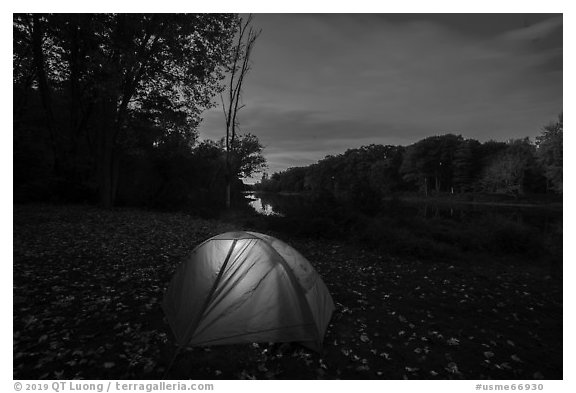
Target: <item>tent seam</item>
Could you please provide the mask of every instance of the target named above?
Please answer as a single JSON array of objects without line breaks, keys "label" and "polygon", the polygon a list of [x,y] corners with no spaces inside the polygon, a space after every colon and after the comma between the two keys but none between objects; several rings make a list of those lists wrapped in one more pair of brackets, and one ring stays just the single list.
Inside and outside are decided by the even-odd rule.
[{"label": "tent seam", "polygon": [[259,236],[257,237],[278,256],[281,260],[280,264],[295,285],[299,288],[295,288],[297,297],[300,301],[300,303],[304,303],[303,307],[307,311],[308,315],[312,322],[312,323],[304,325],[315,325],[314,334],[316,341],[321,347],[322,343],[319,331],[318,332],[319,328],[313,315],[314,315],[310,306],[306,299],[305,294],[306,292],[300,283],[297,279],[284,258],[267,240]]},{"label": "tent seam", "polygon": [[212,287],[210,291],[205,300],[204,304],[192,329],[190,329],[191,334],[186,334],[186,345],[192,338],[201,321],[204,314],[209,304],[210,300],[214,293],[220,281],[227,264],[232,254],[238,240],[239,239],[235,239],[232,244],[224,261],[220,269]]}]

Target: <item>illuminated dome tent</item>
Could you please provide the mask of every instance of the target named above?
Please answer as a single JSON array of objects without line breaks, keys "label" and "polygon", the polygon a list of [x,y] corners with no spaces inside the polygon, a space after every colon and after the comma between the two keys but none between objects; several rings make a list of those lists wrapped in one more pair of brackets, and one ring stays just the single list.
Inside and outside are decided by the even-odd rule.
[{"label": "illuminated dome tent", "polygon": [[253,232],[228,232],[211,238],[199,245],[177,269],[166,291],[163,302],[163,309],[179,346],[202,346],[259,342],[298,342],[316,351],[321,351],[323,338],[334,308],[333,301],[323,281],[308,261],[292,247],[273,237]]}]

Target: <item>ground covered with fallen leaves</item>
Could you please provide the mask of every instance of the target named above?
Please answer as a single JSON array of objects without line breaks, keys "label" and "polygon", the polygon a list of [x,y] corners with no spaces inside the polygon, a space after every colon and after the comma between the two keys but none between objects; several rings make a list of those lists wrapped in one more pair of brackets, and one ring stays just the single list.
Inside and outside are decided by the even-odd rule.
[{"label": "ground covered with fallen leaves", "polygon": [[326,336],[323,354],[312,353],[296,344],[282,345],[266,343],[189,349],[179,354],[168,374],[166,369],[174,353],[173,338],[160,306],[164,291],[177,265],[197,244],[211,236],[228,230],[251,229],[222,221],[200,219],[181,213],[166,213],[127,209],[108,211],[82,206],[16,205],[14,211],[13,305],[14,309],[13,355],[14,379],[189,379],[562,379],[562,283],[543,267],[488,261],[482,264],[457,261],[450,263],[400,259],[341,242],[291,238],[270,232],[291,244],[310,260],[328,287],[337,306]]}]

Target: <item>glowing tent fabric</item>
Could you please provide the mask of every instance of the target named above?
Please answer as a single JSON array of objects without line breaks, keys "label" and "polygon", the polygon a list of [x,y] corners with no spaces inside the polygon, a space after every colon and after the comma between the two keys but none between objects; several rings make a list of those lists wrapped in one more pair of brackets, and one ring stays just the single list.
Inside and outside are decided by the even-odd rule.
[{"label": "glowing tent fabric", "polygon": [[253,232],[229,232],[211,238],[199,245],[178,268],[168,287],[163,300],[163,309],[179,346],[200,346],[258,342],[300,342],[310,348],[319,351],[322,345],[323,338],[334,308],[333,301],[324,283],[308,261],[292,247],[273,237]]}]

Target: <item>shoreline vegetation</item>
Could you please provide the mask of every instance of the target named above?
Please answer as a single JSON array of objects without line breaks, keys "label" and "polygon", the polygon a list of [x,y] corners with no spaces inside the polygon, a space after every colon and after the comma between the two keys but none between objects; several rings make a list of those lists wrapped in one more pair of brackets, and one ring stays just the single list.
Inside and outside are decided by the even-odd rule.
[{"label": "shoreline vegetation", "polygon": [[367,247],[383,254],[404,258],[417,258],[429,261],[451,263],[456,260],[479,265],[494,261],[519,266],[537,265],[547,267],[549,274],[560,278],[562,274],[563,249],[562,205],[557,198],[543,199],[531,199],[525,198],[511,202],[494,196],[483,195],[475,200],[460,200],[444,197],[423,197],[398,196],[380,201],[378,209],[371,209],[361,205],[295,194],[285,195],[266,193],[255,193],[262,204],[271,205],[276,214],[264,217],[256,215],[245,219],[263,230],[271,230],[301,237],[345,241],[358,247]]},{"label": "shoreline vegetation", "polygon": [[512,139],[505,142],[489,141],[482,142],[453,134],[428,136],[408,146],[399,146],[375,144],[349,149],[340,154],[328,156],[310,165],[290,168],[270,175],[264,173],[261,180],[250,188],[255,191],[283,193],[304,193],[309,198],[324,202],[356,207],[364,213],[370,215],[378,214],[389,203],[443,203],[494,206],[534,207],[538,205],[558,204],[562,199],[563,118],[560,114],[557,120],[544,127],[533,143],[530,138]]},{"label": "shoreline vegetation", "polygon": [[[559,209],[563,209],[563,203],[562,196],[554,195],[548,195],[544,196],[540,195],[520,198],[513,198],[507,195],[497,194],[477,194],[473,193],[451,194],[444,194],[425,196],[415,193],[405,193],[381,198],[382,202],[398,201],[410,203],[431,203],[454,204],[489,206],[516,207],[526,208],[535,207],[542,208]],[[244,191],[244,194],[290,196],[312,198],[314,195],[310,192],[281,192],[267,191],[251,190],[249,191]]]}]

